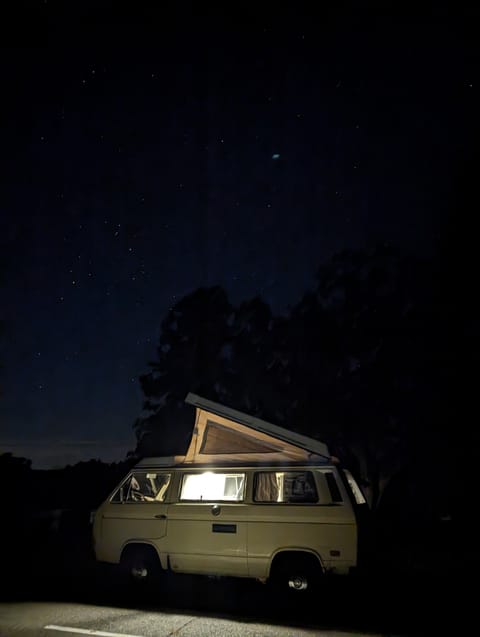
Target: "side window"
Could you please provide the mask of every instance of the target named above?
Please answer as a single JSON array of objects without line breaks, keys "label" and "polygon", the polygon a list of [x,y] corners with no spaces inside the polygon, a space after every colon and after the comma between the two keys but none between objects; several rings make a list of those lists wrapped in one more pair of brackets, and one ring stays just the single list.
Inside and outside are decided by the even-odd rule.
[{"label": "side window", "polygon": [[198,473],[184,474],[182,482],[180,500],[195,501],[210,501],[214,500],[233,501],[242,501],[244,497],[245,473],[226,473],[206,472],[204,473]]},{"label": "side window", "polygon": [[329,471],[324,473],[329,490],[331,495],[332,503],[342,503],[343,499],[338,485],[335,477],[332,471]]},{"label": "side window", "polygon": [[134,472],[119,488],[115,493],[111,500],[113,502],[163,502],[168,486],[170,482],[171,474],[141,471],[143,472]]},{"label": "side window", "polygon": [[318,502],[318,496],[313,474],[309,471],[299,471],[277,472],[259,472],[255,474],[254,491],[254,501],[268,503],[314,503]]}]

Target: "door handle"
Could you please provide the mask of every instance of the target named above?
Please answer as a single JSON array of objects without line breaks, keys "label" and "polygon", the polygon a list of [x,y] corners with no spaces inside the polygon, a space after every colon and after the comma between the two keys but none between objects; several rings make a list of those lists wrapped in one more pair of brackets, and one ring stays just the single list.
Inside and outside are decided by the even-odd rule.
[{"label": "door handle", "polygon": [[160,519],[167,519],[167,515],[163,514],[158,514],[153,516],[155,517],[153,518]]},{"label": "door handle", "polygon": [[221,511],[221,507],[217,504],[216,504],[212,506],[211,511],[212,515],[217,516],[219,515]]}]

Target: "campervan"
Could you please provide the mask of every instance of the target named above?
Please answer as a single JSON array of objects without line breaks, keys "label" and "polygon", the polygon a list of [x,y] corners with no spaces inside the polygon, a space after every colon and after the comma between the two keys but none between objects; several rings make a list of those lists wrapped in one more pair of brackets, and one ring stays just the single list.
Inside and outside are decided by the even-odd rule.
[{"label": "campervan", "polygon": [[363,495],[352,475],[333,461],[325,444],[189,393],[185,401],[196,408],[195,426],[186,456],[145,458],[133,468],[95,513],[93,529],[96,560],[120,565],[133,580],[146,581],[162,570],[183,573],[240,577],[274,582],[296,590],[308,590],[322,573],[347,574],[358,565],[358,509],[366,505]]}]

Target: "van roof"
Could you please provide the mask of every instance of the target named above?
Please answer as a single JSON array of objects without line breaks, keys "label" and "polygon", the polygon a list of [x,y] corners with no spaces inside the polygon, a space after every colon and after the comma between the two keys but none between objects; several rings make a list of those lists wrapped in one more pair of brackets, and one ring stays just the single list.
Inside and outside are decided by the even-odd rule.
[{"label": "van roof", "polygon": [[163,457],[160,456],[156,457],[146,457],[142,459],[135,465],[135,469],[183,468],[186,469],[196,468],[203,469],[212,468],[221,469],[246,468],[250,467],[254,468],[277,467],[298,467],[311,466],[332,467],[336,464],[328,459],[321,460],[317,459],[308,461],[284,461],[278,460],[270,461],[266,460],[258,461],[237,461],[214,463],[195,463],[193,466],[184,462],[185,456],[177,456]]},{"label": "van roof", "polygon": [[138,466],[177,466],[181,465],[212,466],[248,466],[297,464],[323,464],[332,462],[328,448],[324,443],[288,430],[268,422],[198,396],[189,392],[185,401],[196,408],[196,417],[189,446],[184,456],[145,458]]}]

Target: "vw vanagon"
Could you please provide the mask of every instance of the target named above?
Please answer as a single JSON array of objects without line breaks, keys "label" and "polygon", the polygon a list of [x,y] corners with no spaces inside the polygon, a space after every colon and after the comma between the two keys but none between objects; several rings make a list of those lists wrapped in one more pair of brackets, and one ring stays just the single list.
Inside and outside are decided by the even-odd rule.
[{"label": "vw vanagon", "polygon": [[97,560],[121,565],[132,578],[146,580],[158,571],[251,578],[263,581],[271,580],[297,590],[306,590],[323,573],[348,574],[357,564],[358,525],[357,518],[358,507],[365,506],[365,500],[352,475],[332,461],[324,444],[189,393],[186,401],[196,407],[196,420],[190,445],[185,456],[166,458],[145,458],[135,466],[96,512],[93,527],[94,547]]}]

